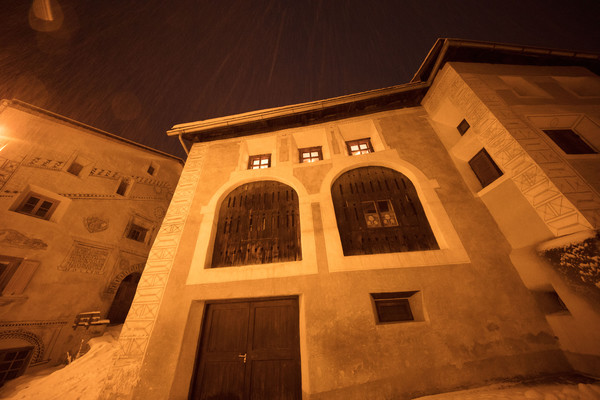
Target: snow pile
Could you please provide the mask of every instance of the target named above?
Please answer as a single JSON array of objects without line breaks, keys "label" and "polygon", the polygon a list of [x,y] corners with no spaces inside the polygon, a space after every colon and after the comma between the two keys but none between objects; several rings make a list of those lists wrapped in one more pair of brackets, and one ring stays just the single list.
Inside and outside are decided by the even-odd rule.
[{"label": "snow pile", "polygon": [[25,375],[14,380],[7,382],[0,392],[0,398],[10,400],[96,400],[99,396],[110,368],[113,362],[113,357],[117,349],[118,337],[121,325],[116,329],[112,329],[100,337],[89,339],[90,350],[84,355],[63,368],[54,368],[52,373],[43,376]]},{"label": "snow pile", "polygon": [[493,385],[475,389],[453,392],[444,393],[435,395],[420,397],[412,400],[600,400],[600,383],[558,384],[547,384],[529,385],[517,385],[513,386],[499,385]]}]

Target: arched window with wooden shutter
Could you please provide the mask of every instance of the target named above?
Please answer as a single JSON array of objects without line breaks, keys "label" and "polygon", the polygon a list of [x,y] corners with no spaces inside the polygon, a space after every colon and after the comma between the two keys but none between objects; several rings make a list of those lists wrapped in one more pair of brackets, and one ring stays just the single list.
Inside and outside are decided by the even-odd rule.
[{"label": "arched window with wooden shutter", "polygon": [[223,200],[219,212],[217,230],[212,260],[212,267],[225,267],[301,260],[301,246],[298,196],[294,189],[287,185],[274,181],[261,181],[245,184],[235,189]]},{"label": "arched window with wooden shutter", "polygon": [[338,228],[345,256],[384,253],[431,250],[439,248],[413,184],[406,176],[389,168],[372,166],[354,169],[342,174],[333,184],[331,190]]}]

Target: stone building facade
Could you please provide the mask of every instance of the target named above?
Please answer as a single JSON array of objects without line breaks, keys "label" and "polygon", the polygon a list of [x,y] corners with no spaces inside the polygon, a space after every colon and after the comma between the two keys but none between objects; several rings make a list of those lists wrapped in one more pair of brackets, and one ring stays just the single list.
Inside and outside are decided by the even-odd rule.
[{"label": "stone building facade", "polygon": [[286,398],[323,399],[408,398],[511,378],[577,371],[598,375],[600,371],[599,311],[537,254],[536,249],[548,241],[597,230],[600,223],[598,193],[600,134],[599,56],[469,41],[439,40],[409,84],[337,98],[179,125],[168,132],[192,142],[189,156],[150,255],[120,339],[120,352],[106,385],[105,398]]},{"label": "stone building facade", "polygon": [[150,249],[169,203],[183,166],[180,159],[126,140],[16,100],[4,100],[0,107],[0,353],[3,358],[0,380],[11,379],[26,369],[47,367],[67,361],[67,351],[73,357],[79,350],[83,340],[101,333],[108,323],[123,322]]}]

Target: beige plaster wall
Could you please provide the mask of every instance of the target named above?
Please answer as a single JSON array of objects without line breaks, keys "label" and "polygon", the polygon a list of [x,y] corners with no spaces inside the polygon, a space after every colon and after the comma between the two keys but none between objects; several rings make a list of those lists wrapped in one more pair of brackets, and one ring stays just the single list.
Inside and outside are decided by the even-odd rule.
[{"label": "beige plaster wall", "polygon": [[[39,264],[32,276],[27,280],[25,290],[15,295],[5,294],[0,296],[0,336],[36,335],[44,346],[43,360],[55,365],[66,360],[66,352],[77,353],[81,339],[100,332],[79,328],[74,331],[71,327],[77,313],[99,310],[105,319],[120,280],[129,272],[141,270],[165,213],[183,166],[177,160],[78,126],[38,111],[6,101],[0,107],[0,222],[0,255],[20,258]],[[61,202],[59,208],[48,221],[13,211],[30,190]],[[146,222],[151,232],[145,244],[124,237],[127,227],[134,217]],[[121,179],[130,179],[132,185],[123,197],[115,193]],[[74,159],[85,165],[78,177],[66,171]],[[152,177],[147,171],[151,163],[157,171]]]},{"label": "beige plaster wall", "polygon": [[[124,345],[137,347],[124,351],[110,385],[120,385],[118,397],[187,399],[206,300],[237,299],[293,295],[299,297],[302,382],[303,398],[321,399],[404,398],[511,377],[570,370],[548,326],[514,268],[509,257],[511,248],[481,199],[473,195],[421,107],[375,114],[311,127],[193,145],[194,165],[184,171],[185,183],[174,193],[184,211],[175,226],[165,220],[165,248],[162,277],[167,284],[148,286],[148,294],[137,292],[140,306],[145,298],[158,312],[134,314]],[[331,201],[330,185],[342,173],[352,168],[376,164],[399,170],[413,181],[441,249],[434,251],[343,257]],[[234,188],[246,182],[272,178],[292,186],[299,195],[302,238],[302,262],[209,269],[219,203]],[[410,290],[421,291],[424,321],[376,326],[369,293]],[[376,152],[360,156],[347,156],[344,141],[370,135]],[[278,155],[272,169],[258,171],[245,169],[250,149],[258,154],[271,153]],[[325,160],[310,164],[298,164],[297,147],[323,145]],[[136,385],[133,393],[127,391],[126,384]],[[157,257],[162,248],[155,244]]]},{"label": "beige plaster wall", "polygon": [[[535,247],[550,238],[599,227],[600,205],[598,178],[600,174],[600,154],[568,155],[543,133],[542,129],[573,129],[596,149],[600,149],[600,78],[582,67],[545,67],[450,63],[442,70],[423,102],[433,126],[474,197],[481,198],[513,249],[511,257],[525,285],[532,290],[544,289],[555,290],[570,311],[565,315],[547,315],[547,319],[573,365],[581,371],[596,375],[600,373],[599,343],[600,311],[566,285],[565,281],[535,254]],[[503,172],[503,176],[482,190],[467,162],[480,148],[485,148]],[[463,118],[472,126],[462,137],[456,128]]]}]

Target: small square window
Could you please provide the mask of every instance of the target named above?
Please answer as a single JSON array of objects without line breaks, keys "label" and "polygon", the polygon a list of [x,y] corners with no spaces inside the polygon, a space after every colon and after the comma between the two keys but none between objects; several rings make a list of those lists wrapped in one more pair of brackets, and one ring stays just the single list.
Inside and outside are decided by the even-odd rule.
[{"label": "small square window", "polygon": [[470,127],[470,126],[466,120],[464,118],[457,127],[457,129],[461,135],[461,136],[463,135],[467,132]]},{"label": "small square window", "polygon": [[122,179],[116,191],[116,193],[122,196],[125,196],[129,188],[130,184],[130,182],[126,179]]},{"label": "small square window", "polygon": [[597,154],[597,152],[580,137],[577,133],[570,129],[559,129],[557,130],[543,130],[546,135],[567,154]]},{"label": "small square window", "polygon": [[153,161],[148,165],[146,172],[151,176],[156,176],[160,166],[159,164]]},{"label": "small square window", "polygon": [[24,214],[32,216],[38,218],[48,220],[60,202],[37,194],[32,193],[25,197],[25,199],[20,206],[15,209],[15,211]]},{"label": "small square window", "polygon": [[262,155],[254,155],[249,157],[248,168],[249,169],[262,169],[269,168],[271,165],[271,154],[264,154]]},{"label": "small square window", "polygon": [[83,168],[83,165],[75,161],[73,161],[67,170],[67,172],[78,177],[81,172]]},{"label": "small square window", "polygon": [[132,223],[131,223],[128,230],[126,234],[126,237],[133,240],[144,243],[146,239],[148,231],[149,230],[143,227]]},{"label": "small square window", "polygon": [[299,159],[300,163],[310,163],[318,161],[323,159],[321,146],[317,147],[305,148],[299,149]]},{"label": "small square window", "polygon": [[469,165],[474,172],[483,187],[487,186],[498,178],[503,175],[502,171],[500,169],[490,156],[485,149],[481,149],[469,162]]},{"label": "small square window", "polygon": [[412,298],[418,291],[410,291],[408,292],[374,293],[371,293],[371,297],[374,304],[377,319],[377,323],[381,323],[404,322],[417,320],[414,315],[413,311]]},{"label": "small square window", "polygon": [[150,165],[147,170],[147,173],[151,175],[153,175],[155,171],[154,167],[151,165]]},{"label": "small square window", "polygon": [[365,139],[360,139],[346,142],[347,147],[349,155],[358,155],[371,153],[373,152],[373,148],[371,144],[370,138],[363,138]]}]

